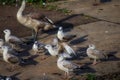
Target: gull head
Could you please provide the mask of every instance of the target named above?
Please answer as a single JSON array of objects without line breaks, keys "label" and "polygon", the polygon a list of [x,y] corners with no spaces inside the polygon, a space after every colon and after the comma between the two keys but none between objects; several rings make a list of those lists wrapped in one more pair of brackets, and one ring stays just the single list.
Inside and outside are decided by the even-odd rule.
[{"label": "gull head", "polygon": [[12,32],[8,29],[5,29],[3,32],[6,34],[10,34]]},{"label": "gull head", "polygon": [[58,38],[56,37],[54,38],[52,43],[54,44],[52,45],[57,45],[58,43]]},{"label": "gull head", "polygon": [[49,44],[45,46],[45,49],[50,49],[52,46]]},{"label": "gull head", "polygon": [[60,30],[64,29],[61,27],[63,26],[59,27],[59,31]]},{"label": "gull head", "polygon": [[35,40],[34,45],[38,45],[37,46],[42,48],[43,47],[46,45],[37,41],[36,42]]},{"label": "gull head", "polygon": [[91,44],[90,43],[89,48],[94,49],[95,49],[95,45],[93,44]]},{"label": "gull head", "polygon": [[38,43],[38,41],[35,41],[34,44],[37,45]]},{"label": "gull head", "polygon": [[11,77],[7,77],[6,80],[12,80],[12,78]]}]

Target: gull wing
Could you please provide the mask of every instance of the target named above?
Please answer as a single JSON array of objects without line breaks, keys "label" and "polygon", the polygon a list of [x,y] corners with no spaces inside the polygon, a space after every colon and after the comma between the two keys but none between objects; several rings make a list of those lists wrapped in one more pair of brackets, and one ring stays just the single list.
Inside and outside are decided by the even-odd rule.
[{"label": "gull wing", "polygon": [[21,39],[20,39],[15,36],[10,36],[9,41],[9,42],[14,43],[23,43]]},{"label": "gull wing", "polygon": [[44,18],[45,16],[45,15],[38,13],[34,12],[33,14],[32,12],[27,15],[25,16],[28,17],[32,17],[30,18],[35,19],[39,20]]},{"label": "gull wing", "polygon": [[19,58],[18,58],[14,56],[15,57],[12,57],[8,58],[8,61],[13,64],[15,64],[19,62]]},{"label": "gull wing", "polygon": [[69,54],[65,53],[60,54],[65,58],[72,58]]},{"label": "gull wing", "polygon": [[49,22],[50,24],[54,24],[53,21],[44,15],[39,13],[37,13],[33,12],[35,13],[30,13],[27,15],[25,16],[28,17],[29,17],[33,19],[41,20]]},{"label": "gull wing", "polygon": [[76,55],[75,51],[68,45],[66,45],[68,44],[64,45],[64,47],[68,54],[72,54]]},{"label": "gull wing", "polygon": [[74,69],[78,67],[77,65],[72,63],[72,62],[67,61],[63,61],[63,65],[64,67],[72,70],[73,69]]},{"label": "gull wing", "polygon": [[54,46],[58,45],[58,39],[56,38],[54,38],[52,44],[52,45],[56,45]]},{"label": "gull wing", "polygon": [[101,51],[97,50],[92,50],[92,55],[97,56],[99,58],[105,58],[105,56]]}]

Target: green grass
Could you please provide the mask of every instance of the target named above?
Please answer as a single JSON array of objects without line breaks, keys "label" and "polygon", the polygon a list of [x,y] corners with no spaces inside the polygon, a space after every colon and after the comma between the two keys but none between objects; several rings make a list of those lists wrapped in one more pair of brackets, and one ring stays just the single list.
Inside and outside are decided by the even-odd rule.
[{"label": "green grass", "polygon": [[57,11],[59,11],[63,13],[68,14],[72,12],[72,11],[65,8],[61,8],[63,9],[57,9]]},{"label": "green grass", "polygon": [[88,74],[87,75],[87,80],[95,80],[95,76],[96,77],[94,74],[90,73]]},{"label": "green grass", "polygon": [[[49,10],[55,10],[61,12],[65,14],[68,14],[72,12],[72,11],[65,8],[58,8],[58,6],[56,5],[49,5],[43,6],[43,1],[41,0],[26,0],[27,3],[29,3],[39,6],[41,8],[43,8]],[[12,5],[16,4],[16,0],[0,0],[0,4],[5,5]],[[50,2],[54,2],[59,0],[47,0],[48,4]],[[21,1],[23,0],[19,0]],[[21,3],[20,1],[19,3]]]},{"label": "green grass", "polygon": [[72,12],[72,11],[65,8],[58,8],[58,6],[56,5],[47,5],[46,8],[48,10],[55,10],[61,12],[65,14],[68,14]]}]

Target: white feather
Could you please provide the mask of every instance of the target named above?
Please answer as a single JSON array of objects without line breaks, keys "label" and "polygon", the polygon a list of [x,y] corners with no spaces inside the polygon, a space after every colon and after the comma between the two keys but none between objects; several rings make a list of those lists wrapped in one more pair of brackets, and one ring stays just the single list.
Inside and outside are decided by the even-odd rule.
[{"label": "white feather", "polygon": [[87,53],[88,57],[95,59],[104,58],[106,56],[100,51],[95,49],[95,45],[91,44],[93,45],[89,45],[89,47],[87,49]]},{"label": "white feather", "polygon": [[74,71],[72,70],[78,67],[78,66],[71,62],[67,60],[65,60],[63,56],[60,56],[57,61],[57,64],[58,68],[64,71],[65,71],[68,75],[70,71]]},{"label": "white feather", "polygon": [[57,46],[58,44],[58,39],[56,38],[54,38],[52,44],[52,45]]},{"label": "white feather", "polygon": [[37,41],[35,41],[32,48],[35,53],[36,53],[40,50],[38,49],[41,49],[46,45]]},{"label": "white feather", "polygon": [[63,39],[65,35],[63,31],[63,28],[61,27],[59,27],[59,29],[57,33],[57,35],[58,39],[63,40]]},{"label": "white feather", "polygon": [[50,55],[55,56],[59,55],[58,54],[58,48],[54,47],[51,46],[53,45],[49,45],[49,44],[44,47],[47,49],[50,54]]},{"label": "white feather", "polygon": [[60,56],[63,56],[65,58],[71,58],[73,57],[66,53],[61,53]]},{"label": "white feather", "polygon": [[70,54],[76,55],[75,51],[68,45],[65,43],[63,43],[63,45],[68,54],[69,54],[72,55]]},{"label": "white feather", "polygon": [[5,29],[3,32],[5,33],[5,41],[8,42],[10,41],[8,40],[12,40],[17,43],[22,43],[21,39],[18,38],[18,37],[11,35],[11,31],[9,29]]},{"label": "white feather", "polygon": [[15,41],[16,42],[22,43],[21,39],[17,38],[19,37],[13,36],[9,36],[9,39],[11,39]]}]

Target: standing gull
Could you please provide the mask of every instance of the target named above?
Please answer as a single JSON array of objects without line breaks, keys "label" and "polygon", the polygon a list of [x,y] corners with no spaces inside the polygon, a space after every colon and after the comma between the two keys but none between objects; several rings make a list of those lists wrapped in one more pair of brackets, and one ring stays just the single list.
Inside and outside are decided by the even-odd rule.
[{"label": "standing gull", "polygon": [[75,52],[67,43],[63,42],[62,44],[65,49],[69,55],[74,56],[76,56],[76,53]]},{"label": "standing gull", "polygon": [[65,71],[65,78],[69,77],[69,73],[72,72],[77,69],[81,67],[80,66],[67,60],[66,61],[64,57],[60,55],[57,61],[57,64],[58,68],[64,71]]},{"label": "standing gull", "polygon": [[54,46],[58,46],[58,42],[59,44],[58,39],[59,38],[54,38],[52,42],[53,47]]},{"label": "standing gull", "polygon": [[35,41],[32,48],[36,55],[39,51],[44,50],[44,46],[46,45],[37,41]]},{"label": "standing gull", "polygon": [[[39,29],[40,30],[47,30],[57,27],[55,25],[51,24],[52,22],[53,21],[50,21],[50,18],[48,21],[51,22],[51,23],[44,22],[36,19],[31,16],[25,15],[22,14],[25,8],[26,3],[25,0],[23,0],[22,3],[21,7],[20,8],[17,13],[17,18],[18,22],[25,26],[26,27],[27,27],[33,30],[34,34],[33,32],[34,36],[34,41],[36,41]],[[45,18],[47,18],[46,16]]]},{"label": "standing gull", "polygon": [[14,67],[14,65],[24,61],[21,61],[23,60],[14,55],[10,53],[7,46],[2,46],[3,52],[3,60],[6,62],[11,64],[13,69]]},{"label": "standing gull", "polygon": [[75,37],[76,37],[76,35],[72,35],[64,33],[63,31],[63,27],[59,27],[57,34],[57,38],[61,41],[67,41]]},{"label": "standing gull", "polygon": [[3,49],[2,48],[3,46],[7,46],[9,51],[14,54],[15,52],[10,44],[6,43],[5,43],[3,39],[0,39],[0,53],[3,53]]},{"label": "standing gull", "polygon": [[64,51],[63,47],[59,42],[57,38],[54,38],[52,42],[52,44],[49,44],[45,46],[45,47],[52,56],[56,56],[60,53]]},{"label": "standing gull", "polygon": [[3,32],[5,33],[5,37],[4,35],[5,39],[6,42],[11,44],[14,49],[14,47],[16,44],[17,46],[23,44],[23,41],[19,38],[15,36],[11,35],[11,31],[9,29],[5,29]]},{"label": "standing gull", "polygon": [[50,54],[50,55],[55,56],[57,56],[59,53],[59,51],[57,47],[53,47],[52,45],[48,44],[44,47],[47,49]]},{"label": "standing gull", "polygon": [[92,44],[88,46],[90,47],[87,48],[87,53],[88,57],[94,59],[93,64],[93,65],[97,64],[97,60],[105,58],[107,58],[107,54],[104,53],[96,49],[95,50],[95,45]]}]

